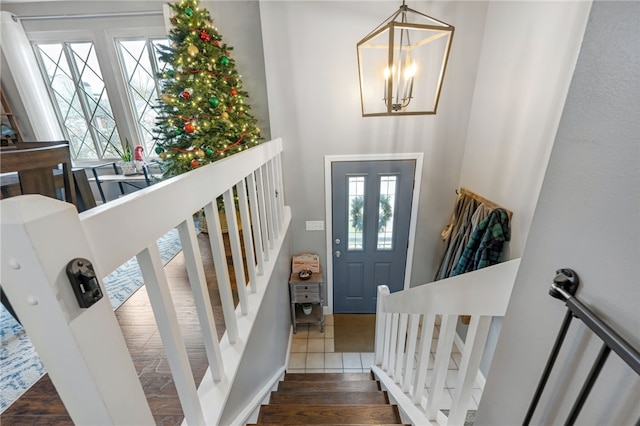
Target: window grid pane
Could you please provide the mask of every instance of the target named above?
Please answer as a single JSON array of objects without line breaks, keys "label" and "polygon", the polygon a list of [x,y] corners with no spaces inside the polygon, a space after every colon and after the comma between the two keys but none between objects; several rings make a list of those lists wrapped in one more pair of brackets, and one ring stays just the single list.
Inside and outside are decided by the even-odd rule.
[{"label": "window grid pane", "polygon": [[364,226],[365,180],[365,176],[352,176],[348,178],[348,193],[347,197],[348,203],[347,211],[348,219],[348,239],[347,250],[363,250],[363,239],[364,235],[363,230]]},{"label": "window grid pane", "polygon": [[380,179],[380,195],[379,206],[378,225],[377,250],[393,250],[394,217],[394,213],[396,190],[397,176],[382,176]]},{"label": "window grid pane", "polygon": [[131,108],[135,117],[140,138],[144,148],[144,152],[147,157],[156,156],[155,151],[156,144],[153,133],[157,115],[158,99],[160,95],[158,83],[155,76],[162,72],[167,64],[159,62],[158,53],[158,45],[168,45],[168,39],[149,39],[141,38],[137,39],[117,40],[116,44],[118,49],[121,62],[121,68],[124,74]]},{"label": "window grid pane", "polygon": [[105,158],[116,158],[116,153],[110,148],[115,144],[120,145],[120,140],[92,41],[76,43],[49,43],[35,44],[35,51],[51,95],[52,100],[65,135],[69,141],[73,160],[97,160]]}]

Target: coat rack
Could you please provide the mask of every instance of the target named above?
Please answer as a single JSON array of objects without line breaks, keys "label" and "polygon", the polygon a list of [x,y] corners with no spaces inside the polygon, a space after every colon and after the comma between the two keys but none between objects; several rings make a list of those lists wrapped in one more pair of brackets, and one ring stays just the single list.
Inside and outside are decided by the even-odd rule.
[{"label": "coat rack", "polygon": [[462,187],[460,189],[455,191],[459,194],[467,196],[492,209],[500,208],[504,210],[507,214],[510,222],[512,217],[513,213],[509,210],[473,192],[466,188]]}]

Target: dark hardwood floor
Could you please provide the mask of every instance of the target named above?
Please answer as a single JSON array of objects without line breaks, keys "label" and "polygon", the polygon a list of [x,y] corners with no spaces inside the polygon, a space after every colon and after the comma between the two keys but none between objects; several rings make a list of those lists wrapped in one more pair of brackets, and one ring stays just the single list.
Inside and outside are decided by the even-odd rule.
[{"label": "dark hardwood floor", "polygon": [[[155,420],[157,425],[180,425],[183,419],[183,415],[168,363],[154,318],[145,286],[143,286],[115,312]],[[200,383],[208,365],[183,257],[181,251],[165,268],[196,383]],[[19,399],[0,415],[0,425],[69,425],[73,424],[48,375],[45,375]],[[200,234],[198,238],[219,338],[223,335],[225,330],[224,321],[213,263],[207,234]],[[239,304],[232,267],[230,267],[234,304]]]}]

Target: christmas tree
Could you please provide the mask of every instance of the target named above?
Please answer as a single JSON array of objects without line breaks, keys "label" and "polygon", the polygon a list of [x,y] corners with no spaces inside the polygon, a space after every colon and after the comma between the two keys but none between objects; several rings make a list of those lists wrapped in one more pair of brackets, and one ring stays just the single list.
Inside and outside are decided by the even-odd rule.
[{"label": "christmas tree", "polygon": [[249,113],[250,106],[243,101],[249,96],[242,88],[241,76],[237,72],[234,61],[230,54],[233,48],[222,42],[222,37],[214,26],[208,10],[198,8],[199,0],[184,0],[170,5],[175,15],[170,19],[173,26],[169,33],[170,46],[161,47],[160,59],[169,65],[161,75],[162,91],[160,109],[155,128],[157,145],[156,152],[162,161],[160,163],[165,177],[174,176],[226,157],[258,144],[261,139],[256,119]]}]

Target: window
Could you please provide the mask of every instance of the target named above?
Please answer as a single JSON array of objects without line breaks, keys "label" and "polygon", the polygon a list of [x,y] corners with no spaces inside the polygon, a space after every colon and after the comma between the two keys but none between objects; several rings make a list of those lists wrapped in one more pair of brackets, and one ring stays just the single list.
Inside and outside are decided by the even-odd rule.
[{"label": "window", "polygon": [[[119,60],[109,71],[121,71],[124,86],[117,82],[116,87],[108,86],[110,92],[120,94],[112,105],[109,99],[106,84],[104,78],[93,41],[34,42],[34,49],[65,137],[70,143],[74,163],[89,162],[119,158],[114,146],[120,148],[127,138],[132,146],[142,144],[146,157],[155,156],[153,133],[157,113],[155,108],[160,94],[160,87],[156,77],[167,66],[159,60],[158,46],[168,44],[167,38],[129,37],[129,38],[111,38],[111,50],[115,47]],[[113,111],[116,107],[123,111],[118,117],[129,116],[129,123],[133,123],[133,128],[126,123],[117,122]],[[105,57],[103,63],[114,63]]]},{"label": "window", "polygon": [[379,184],[380,190],[378,224],[377,250],[393,250],[394,215],[394,211],[395,201],[397,176],[381,176]]},{"label": "window", "polygon": [[364,215],[364,210],[365,200],[364,196],[365,190],[365,176],[350,176],[348,179],[348,197],[347,214],[349,218],[348,223],[348,239],[347,250],[362,250],[364,234],[363,232],[365,220]]},{"label": "window", "polygon": [[120,139],[93,43],[83,41],[81,42],[47,43],[36,43],[34,49],[49,88],[54,106],[66,137],[70,143],[73,160],[93,160],[107,158],[115,158],[117,154],[113,147],[121,145]]},{"label": "window", "polygon": [[160,39],[123,39],[115,40],[125,81],[131,110],[135,117],[139,139],[144,148],[144,152],[148,155],[155,155],[155,142],[153,138],[153,131],[157,114],[156,107],[161,91],[156,76],[166,68],[167,64],[160,61],[158,51],[158,45],[168,45],[168,40],[164,38]]}]

